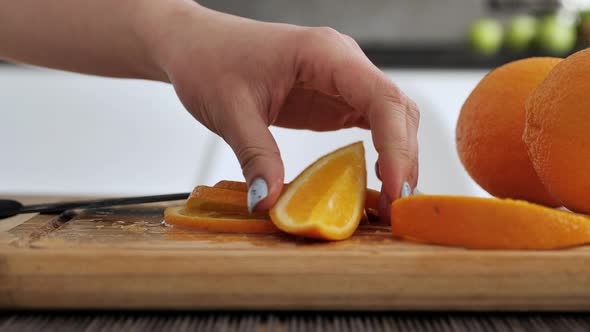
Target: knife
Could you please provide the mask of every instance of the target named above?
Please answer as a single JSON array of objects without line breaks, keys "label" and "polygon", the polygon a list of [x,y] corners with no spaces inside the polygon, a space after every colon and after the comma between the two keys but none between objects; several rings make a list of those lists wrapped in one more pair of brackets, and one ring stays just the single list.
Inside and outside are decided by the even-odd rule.
[{"label": "knife", "polygon": [[157,202],[180,200],[186,200],[191,193],[182,193],[158,195],[118,198],[91,200],[66,202],[28,205],[24,205],[20,202],[15,200],[0,200],[0,219],[6,218],[25,213],[60,213],[70,209],[87,208],[98,208],[112,206],[138,204]]}]

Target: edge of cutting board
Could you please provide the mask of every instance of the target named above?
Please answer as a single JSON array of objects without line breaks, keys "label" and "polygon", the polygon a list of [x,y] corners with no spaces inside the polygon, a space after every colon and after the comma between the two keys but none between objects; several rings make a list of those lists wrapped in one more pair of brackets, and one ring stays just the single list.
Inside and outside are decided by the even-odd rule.
[{"label": "edge of cutting board", "polygon": [[224,250],[222,256],[218,250],[183,251],[179,250],[147,250],[79,249],[75,251],[64,249],[45,251],[33,249],[0,249],[0,308],[93,309],[191,309],[366,310],[590,310],[590,256],[584,252],[500,252],[459,251],[454,253],[440,253],[436,251],[406,252],[370,252],[305,250],[285,249],[270,251],[260,250],[245,253],[241,250]]}]

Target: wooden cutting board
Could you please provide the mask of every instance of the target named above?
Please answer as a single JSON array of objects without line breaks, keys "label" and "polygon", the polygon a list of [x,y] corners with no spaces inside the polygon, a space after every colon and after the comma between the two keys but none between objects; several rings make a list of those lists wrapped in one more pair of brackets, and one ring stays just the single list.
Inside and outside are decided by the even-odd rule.
[{"label": "wooden cutting board", "polygon": [[273,309],[382,310],[389,309],[416,310],[590,310],[590,248],[585,247],[556,251],[478,251],[402,242],[391,237],[388,226],[363,224],[351,239],[339,242],[316,242],[285,235],[253,235],[219,234],[183,230],[162,226],[162,206],[89,211],[60,218],[53,216],[37,216],[7,231],[0,232],[0,308],[199,309]]}]

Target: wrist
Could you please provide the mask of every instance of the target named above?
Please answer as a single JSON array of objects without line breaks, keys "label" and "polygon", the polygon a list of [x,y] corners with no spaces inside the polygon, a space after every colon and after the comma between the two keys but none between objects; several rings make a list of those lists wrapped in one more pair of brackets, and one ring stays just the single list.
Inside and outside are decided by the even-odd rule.
[{"label": "wrist", "polygon": [[196,12],[202,11],[205,8],[190,0],[172,0],[170,1],[142,1],[135,17],[132,21],[134,31],[139,40],[140,44],[143,49],[144,58],[142,62],[146,78],[161,81],[168,82],[167,64],[169,60],[170,46],[171,42],[175,39],[175,34],[180,33],[184,22]]}]

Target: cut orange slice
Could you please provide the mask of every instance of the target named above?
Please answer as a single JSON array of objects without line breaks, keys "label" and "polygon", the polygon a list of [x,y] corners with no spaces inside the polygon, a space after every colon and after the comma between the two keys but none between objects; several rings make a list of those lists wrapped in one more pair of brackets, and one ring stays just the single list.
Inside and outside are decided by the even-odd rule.
[{"label": "cut orange slice", "polygon": [[[248,190],[247,185],[245,182],[222,180],[217,183],[213,186],[214,188],[227,189],[242,192],[247,192]],[[289,185],[290,184],[286,183],[282,186],[284,191]]]},{"label": "cut orange slice", "polygon": [[[190,195],[185,204],[185,207],[190,211],[210,211],[221,212],[240,213],[246,215],[249,213],[247,207],[247,193],[242,191],[237,191],[229,189],[225,189],[216,187],[201,186],[197,186]],[[257,218],[269,218],[267,212],[255,212],[250,215]]]},{"label": "cut orange slice", "polygon": [[186,202],[186,208],[190,210],[201,210],[222,211],[247,213],[247,192],[235,191],[235,190],[203,186],[197,186],[192,192]]},{"label": "cut orange slice", "polygon": [[550,208],[518,200],[453,196],[441,196],[421,195],[399,199],[392,204],[391,221],[393,234],[397,236],[429,243],[456,246],[477,249],[556,249],[590,243],[590,219],[586,216]]},{"label": "cut orange slice", "polygon": [[227,180],[223,180],[218,182],[212,187],[223,189],[226,189],[243,192],[247,192],[248,191],[247,184],[244,182],[233,181]]},{"label": "cut orange slice", "polygon": [[367,189],[366,192],[365,203],[364,207],[367,214],[374,216],[378,216],[379,214],[378,208],[379,204],[379,200],[380,192],[372,189]]},{"label": "cut orange slice", "polygon": [[283,192],[270,212],[271,219],[278,228],[288,233],[314,238],[332,240],[341,240],[350,237],[356,229],[362,216],[366,189],[366,171],[363,144],[359,142],[337,150],[321,158],[304,170]]},{"label": "cut orange slice", "polygon": [[233,213],[229,212],[209,211],[191,211],[182,206],[177,207],[170,207],[165,210],[164,216],[166,224],[176,227],[205,230],[214,232],[237,233],[275,233],[280,232],[267,215],[266,218],[238,212]]}]

